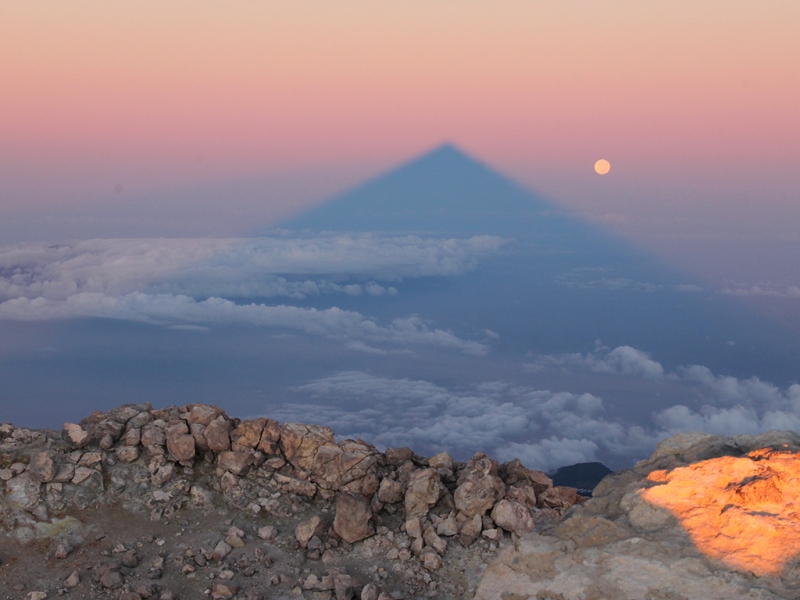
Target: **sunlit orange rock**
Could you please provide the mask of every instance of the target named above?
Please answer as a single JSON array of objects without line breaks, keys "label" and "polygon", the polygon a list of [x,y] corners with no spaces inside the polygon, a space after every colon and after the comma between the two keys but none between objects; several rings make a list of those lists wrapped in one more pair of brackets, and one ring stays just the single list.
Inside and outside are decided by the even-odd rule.
[{"label": "sunlit orange rock", "polygon": [[644,499],[671,512],[680,522],[698,549],[708,556],[738,570],[752,572],[758,575],[779,575],[790,560],[800,555],[800,454],[772,449],[753,450],[744,457],[722,457],[703,461],[668,471],[653,471],[647,479],[657,485],[639,491]]}]

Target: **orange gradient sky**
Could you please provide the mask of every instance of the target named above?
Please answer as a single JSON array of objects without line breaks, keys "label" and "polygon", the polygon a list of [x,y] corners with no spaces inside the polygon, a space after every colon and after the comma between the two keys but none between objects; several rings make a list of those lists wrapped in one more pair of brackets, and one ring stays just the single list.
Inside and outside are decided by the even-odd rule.
[{"label": "orange gradient sky", "polygon": [[[745,234],[800,239],[800,41],[800,2],[720,0],[509,2],[407,0],[398,4],[358,0],[289,2],[192,0],[109,2],[44,0],[0,3],[0,213],[103,200],[118,181],[130,189],[151,189],[216,180],[289,173],[340,172],[313,190],[319,197],[448,140],[588,217],[650,237],[721,223]],[[289,194],[275,203],[275,214],[284,214],[312,199]],[[614,168],[602,179],[592,171],[597,158],[607,158]]]}]

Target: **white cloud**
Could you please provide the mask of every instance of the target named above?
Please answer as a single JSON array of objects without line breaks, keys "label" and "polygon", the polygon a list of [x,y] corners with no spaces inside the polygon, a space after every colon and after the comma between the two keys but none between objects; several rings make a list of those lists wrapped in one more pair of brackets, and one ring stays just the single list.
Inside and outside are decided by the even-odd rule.
[{"label": "white cloud", "polygon": [[600,267],[580,267],[571,269],[555,278],[556,282],[567,287],[585,289],[626,290],[639,292],[652,293],[664,287],[660,285],[616,276],[608,269]]},{"label": "white cloud", "polygon": [[202,326],[207,325],[251,325],[284,329],[364,343],[377,343],[438,346],[476,355],[484,355],[488,350],[486,346],[477,342],[461,339],[449,332],[438,329],[431,329],[418,317],[396,319],[385,327],[357,312],[343,310],[335,307],[321,310],[282,305],[274,306],[253,303],[242,305],[226,299],[213,297],[199,302],[191,297],[162,294],[146,294],[137,292],[116,298],[100,293],[81,293],[70,296],[62,302],[43,298],[19,298],[0,304],[0,319],[27,321],[95,317],[120,319],[171,326],[182,325]]},{"label": "white cloud", "polygon": [[0,298],[11,299],[24,297],[63,300],[78,293],[100,293],[115,297],[137,292],[186,295],[201,299],[213,296],[228,298],[302,297],[331,293],[382,295],[398,293],[396,289],[378,282],[400,282],[405,278],[458,275],[475,267],[480,257],[497,252],[506,242],[496,236],[477,236],[467,239],[422,238],[417,236],[385,236],[374,234],[339,234],[314,237],[268,237],[248,239],[162,239],[92,240],[54,247],[22,246],[0,249]]},{"label": "white cloud", "polygon": [[779,286],[761,284],[758,285],[727,287],[721,291],[725,294],[739,296],[755,296],[785,298],[800,298],[800,287],[795,285]]},{"label": "white cloud", "polygon": [[699,293],[704,291],[704,288],[694,284],[678,284],[673,287],[673,291],[677,292],[686,293]]},{"label": "white cloud", "polygon": [[617,409],[614,418],[598,394],[544,390],[505,381],[486,381],[454,390],[426,381],[380,377],[361,372],[344,372],[291,389],[297,398],[306,400],[272,407],[267,415],[287,422],[314,414],[318,421],[330,424],[338,435],[366,439],[380,447],[409,445],[421,454],[431,454],[445,449],[461,460],[480,450],[500,460],[521,459],[528,467],[546,470],[573,463],[603,460],[613,465],[629,465],[650,455],[658,442],[676,433],[700,430],[721,435],[760,433],[772,429],[800,430],[800,384],[783,389],[755,378],[743,379],[715,375],[704,366],[691,366],[666,374],[660,364],[644,353],[628,346],[611,350],[602,347],[588,355],[565,355],[552,362],[559,368],[581,369],[612,376],[633,377],[642,381],[641,395],[659,394],[668,386],[676,397],[689,396],[696,402],[691,408],[681,402],[646,417],[633,416]]},{"label": "white cloud", "polygon": [[477,451],[483,451],[503,461],[518,457],[530,467],[547,470],[576,462],[594,460],[599,453],[619,459],[652,451],[658,439],[640,427],[622,424],[606,418],[602,399],[593,395],[539,390],[498,381],[481,383],[462,390],[451,390],[426,381],[380,377],[361,372],[345,372],[293,388],[295,395],[308,398],[308,403],[293,402],[271,407],[266,414],[281,421],[303,420],[310,412],[319,421],[330,425],[339,436],[363,438],[381,447],[410,446],[418,452],[431,454],[446,449],[458,458],[465,459]]},{"label": "white cloud", "polygon": [[487,353],[485,344],[461,339],[446,330],[432,329],[418,317],[400,318],[385,326],[359,313],[334,307],[323,310],[259,303],[253,299],[281,297],[293,299],[330,294],[377,297],[397,295],[396,283],[406,278],[457,275],[475,267],[480,257],[497,251],[506,243],[500,237],[476,236],[465,240],[367,234],[338,234],[313,237],[270,237],[246,239],[89,240],[59,247],[23,246],[0,249],[0,319],[28,321],[79,318],[113,318],[184,328],[236,324],[286,329],[343,339],[353,348],[368,352],[383,352],[373,344],[432,345],[478,355]]},{"label": "white cloud", "polygon": [[594,352],[583,354],[577,353],[557,355],[540,355],[524,367],[528,370],[536,372],[545,370],[549,368],[557,368],[563,370],[586,370],[597,373],[614,374],[653,379],[661,379],[664,375],[664,370],[661,364],[654,360],[646,353],[626,345],[610,350],[604,346],[598,346]]},{"label": "white cloud", "polygon": [[524,444],[511,442],[500,448],[498,452],[498,461],[508,461],[518,458],[526,465],[535,465],[539,470],[550,471],[559,467],[579,463],[597,461],[598,446],[594,441],[583,439],[572,439],[551,437],[532,444]]}]

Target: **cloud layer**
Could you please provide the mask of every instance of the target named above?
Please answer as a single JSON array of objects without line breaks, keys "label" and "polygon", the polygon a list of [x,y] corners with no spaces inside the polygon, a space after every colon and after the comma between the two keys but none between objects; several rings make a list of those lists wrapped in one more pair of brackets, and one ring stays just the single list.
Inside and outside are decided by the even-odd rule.
[{"label": "cloud layer", "polygon": [[251,239],[224,239],[92,240],[63,246],[25,246],[0,249],[0,319],[28,321],[94,317],[120,319],[172,326],[256,325],[344,339],[353,347],[373,351],[369,344],[431,345],[484,355],[485,345],[463,340],[448,332],[431,328],[418,317],[399,318],[384,326],[359,313],[333,307],[321,310],[253,302],[257,299],[284,297],[285,301],[326,294],[379,297],[399,293],[394,285],[408,278],[455,276],[475,267],[480,257],[499,251],[506,242],[497,237],[478,236],[467,239],[447,239],[365,234],[345,234],[308,237],[279,236]]},{"label": "cloud layer", "polygon": [[552,368],[597,373],[601,376],[631,378],[645,381],[647,393],[657,394],[665,383],[703,400],[698,408],[679,404],[652,413],[647,422],[637,422],[625,417],[612,417],[603,399],[595,393],[558,392],[499,380],[452,390],[428,381],[381,377],[358,371],[344,372],[292,388],[298,402],[269,407],[268,415],[286,421],[303,420],[310,412],[319,421],[330,424],[339,435],[366,439],[381,447],[409,445],[419,452],[431,453],[446,449],[462,460],[480,449],[504,461],[519,457],[527,466],[547,470],[578,462],[602,460],[614,466],[626,466],[649,455],[660,440],[676,433],[701,430],[716,434],[752,434],[774,429],[800,429],[800,384],[783,389],[755,378],[743,379],[716,375],[704,366],[689,366],[670,373],[644,352],[627,346],[610,349],[600,346],[594,353],[541,357],[535,364],[537,371]]}]

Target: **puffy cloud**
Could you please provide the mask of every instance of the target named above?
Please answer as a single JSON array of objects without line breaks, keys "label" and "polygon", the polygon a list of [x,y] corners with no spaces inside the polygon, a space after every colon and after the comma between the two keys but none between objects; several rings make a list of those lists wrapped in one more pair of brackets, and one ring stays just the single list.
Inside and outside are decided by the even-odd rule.
[{"label": "puffy cloud", "polygon": [[344,372],[292,388],[297,397],[307,400],[269,407],[268,416],[284,421],[304,420],[310,412],[320,422],[328,423],[340,436],[366,439],[381,447],[410,446],[423,453],[434,453],[446,448],[458,459],[465,459],[479,450],[505,461],[517,457],[531,467],[547,470],[576,462],[596,459],[600,454],[618,460],[652,451],[658,439],[638,426],[619,423],[606,418],[602,399],[593,395],[539,390],[498,381],[486,382],[456,391],[426,381],[380,377],[361,372]]},{"label": "puffy cloud", "polygon": [[229,324],[256,325],[340,338],[353,348],[369,352],[383,352],[371,344],[431,345],[479,355],[487,353],[485,344],[461,339],[449,332],[431,328],[418,317],[399,318],[384,326],[359,313],[333,307],[323,311],[284,305],[270,306],[253,299],[280,297],[295,299],[325,294],[376,297],[397,295],[396,282],[412,277],[457,275],[475,267],[480,257],[497,251],[506,243],[500,237],[476,236],[465,240],[369,234],[334,234],[311,237],[278,236],[249,239],[90,240],[62,246],[20,246],[0,250],[0,320],[43,320],[91,317],[121,319],[185,328]]},{"label": "puffy cloud", "polygon": [[613,467],[627,466],[650,455],[658,442],[676,433],[700,430],[719,435],[752,434],[774,429],[800,430],[800,384],[783,389],[755,378],[743,379],[715,375],[702,365],[678,369],[675,373],[665,373],[658,362],[634,348],[623,347],[612,350],[600,348],[590,361],[585,355],[569,355],[568,366],[619,376],[637,377],[644,382],[640,394],[656,393],[666,385],[698,401],[691,407],[679,403],[645,417],[622,414],[614,417],[598,394],[545,390],[506,381],[486,381],[454,390],[421,380],[387,378],[353,371],[326,377],[292,389],[298,401],[269,408],[268,415],[281,420],[304,420],[311,413],[321,422],[329,423],[339,435],[363,438],[381,447],[409,445],[419,452],[431,454],[447,448],[457,459],[465,459],[478,450],[503,460],[519,458],[529,467],[547,470],[572,463],[601,460]]},{"label": "puffy cloud", "polygon": [[646,353],[626,345],[610,350],[606,347],[599,345],[594,352],[585,354],[576,353],[557,355],[540,355],[532,362],[526,365],[526,369],[532,371],[540,371],[550,368],[559,368],[563,370],[586,370],[597,373],[615,374],[652,379],[661,379],[664,375],[664,370],[661,364],[654,360]]},{"label": "puffy cloud", "polygon": [[762,284],[756,285],[723,288],[722,293],[737,296],[762,296],[782,298],[800,298],[800,287],[795,285],[779,286],[774,286]]},{"label": "puffy cloud", "polygon": [[321,310],[282,305],[274,306],[253,303],[242,305],[226,299],[214,297],[199,301],[187,296],[177,296],[165,294],[146,294],[137,292],[116,298],[100,293],[83,293],[75,294],[62,301],[39,298],[17,298],[0,304],[0,319],[19,320],[46,320],[85,317],[113,318],[172,326],[237,325],[251,325],[292,330],[314,335],[322,335],[353,342],[356,349],[373,350],[366,345],[372,343],[437,346],[475,355],[484,355],[488,349],[481,343],[461,339],[449,332],[438,329],[431,330],[419,317],[396,319],[385,327],[357,312],[343,310],[335,307]]},{"label": "puffy cloud", "polygon": [[502,461],[509,461],[518,458],[526,465],[532,465],[541,470],[550,471],[562,466],[585,462],[593,462],[597,460],[598,445],[593,441],[585,439],[572,439],[551,437],[532,444],[524,444],[513,442],[507,444],[498,450],[498,459]]},{"label": "puffy cloud", "polygon": [[79,293],[100,293],[115,297],[136,292],[188,295],[199,299],[215,296],[227,298],[247,298],[284,296],[297,298],[328,293],[383,295],[397,293],[396,289],[378,282],[399,282],[405,278],[458,275],[475,267],[479,258],[500,250],[506,242],[496,236],[477,236],[467,239],[422,238],[417,236],[384,236],[376,234],[340,234],[311,237],[268,237],[248,239],[164,239],[92,240],[57,246],[18,246],[0,250],[0,298],[39,298],[62,300]]}]

